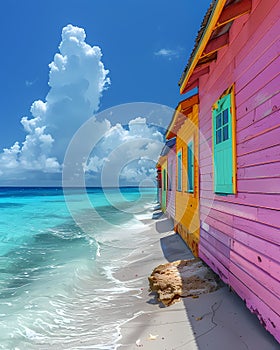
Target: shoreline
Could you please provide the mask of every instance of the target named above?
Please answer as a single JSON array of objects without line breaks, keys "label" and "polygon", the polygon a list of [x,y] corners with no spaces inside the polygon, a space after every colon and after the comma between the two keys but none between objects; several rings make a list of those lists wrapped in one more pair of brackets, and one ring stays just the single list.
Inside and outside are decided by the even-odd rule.
[{"label": "shoreline", "polygon": [[261,325],[256,316],[249,311],[241,299],[224,284],[217,291],[199,296],[199,298],[184,298],[170,307],[163,307],[149,291],[148,277],[156,266],[164,263],[182,259],[192,259],[194,256],[178,234],[174,233],[172,221],[158,211],[154,211],[152,219],[140,220],[149,227],[142,233],[147,239],[141,247],[137,247],[129,257],[126,266],[114,272],[114,278],[128,284],[132,281],[137,279],[140,287],[140,294],[135,294],[134,311],[134,316],[117,327],[119,334],[119,338],[116,343],[116,349],[121,350],[139,349],[154,350],[185,350],[187,345],[188,350],[220,349],[235,350],[261,349],[276,350],[280,347],[277,342]]}]

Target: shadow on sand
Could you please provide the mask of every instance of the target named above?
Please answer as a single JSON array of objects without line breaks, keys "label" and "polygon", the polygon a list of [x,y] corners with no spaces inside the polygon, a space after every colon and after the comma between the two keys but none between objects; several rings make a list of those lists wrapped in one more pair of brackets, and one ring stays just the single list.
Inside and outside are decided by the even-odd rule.
[{"label": "shadow on sand", "polygon": [[161,238],[160,241],[161,247],[163,254],[167,261],[172,262],[178,260],[183,260],[193,259],[194,257],[192,253],[188,247],[186,245],[182,239],[179,234],[174,233],[168,236]]}]

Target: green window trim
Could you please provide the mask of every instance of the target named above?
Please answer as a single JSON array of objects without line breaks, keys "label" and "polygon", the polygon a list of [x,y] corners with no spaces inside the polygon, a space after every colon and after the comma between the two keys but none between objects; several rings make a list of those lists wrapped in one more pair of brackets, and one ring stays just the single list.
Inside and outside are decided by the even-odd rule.
[{"label": "green window trim", "polygon": [[235,194],[235,129],[234,111],[233,86],[228,91],[224,93],[218,101],[214,105],[212,111],[212,130],[213,152],[214,174],[214,192],[221,195]]},{"label": "green window trim", "polygon": [[177,190],[178,192],[182,192],[182,151],[179,151],[177,154]]},{"label": "green window trim", "polygon": [[194,193],[194,143],[192,139],[187,145],[187,192],[192,193]]}]

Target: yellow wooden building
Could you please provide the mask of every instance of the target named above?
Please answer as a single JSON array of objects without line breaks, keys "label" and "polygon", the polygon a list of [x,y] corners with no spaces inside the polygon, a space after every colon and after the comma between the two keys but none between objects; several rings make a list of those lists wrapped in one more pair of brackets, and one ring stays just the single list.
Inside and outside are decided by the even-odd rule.
[{"label": "yellow wooden building", "polygon": [[198,247],[200,230],[199,205],[199,187],[198,148],[199,142],[198,119],[198,112],[199,104],[198,95],[193,96],[180,102],[177,107],[167,131],[166,136],[166,140],[176,137],[176,189],[175,222],[175,229],[181,236],[190,248],[195,256],[198,256]]}]

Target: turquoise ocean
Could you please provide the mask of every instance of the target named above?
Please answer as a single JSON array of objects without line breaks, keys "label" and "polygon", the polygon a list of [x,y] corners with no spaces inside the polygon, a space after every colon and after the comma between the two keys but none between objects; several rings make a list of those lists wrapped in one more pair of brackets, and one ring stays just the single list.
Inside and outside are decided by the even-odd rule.
[{"label": "turquoise ocean", "polygon": [[86,194],[78,189],[68,189],[66,198],[62,188],[0,188],[0,349],[8,350],[57,349],[115,349],[119,334],[119,326],[133,317],[133,301],[141,292],[136,283],[124,283],[115,278],[114,272],[124,266],[133,249],[141,245],[143,238],[140,233],[148,228],[141,219],[151,217],[156,200],[156,190],[151,188],[100,189],[96,188],[87,189]]}]

